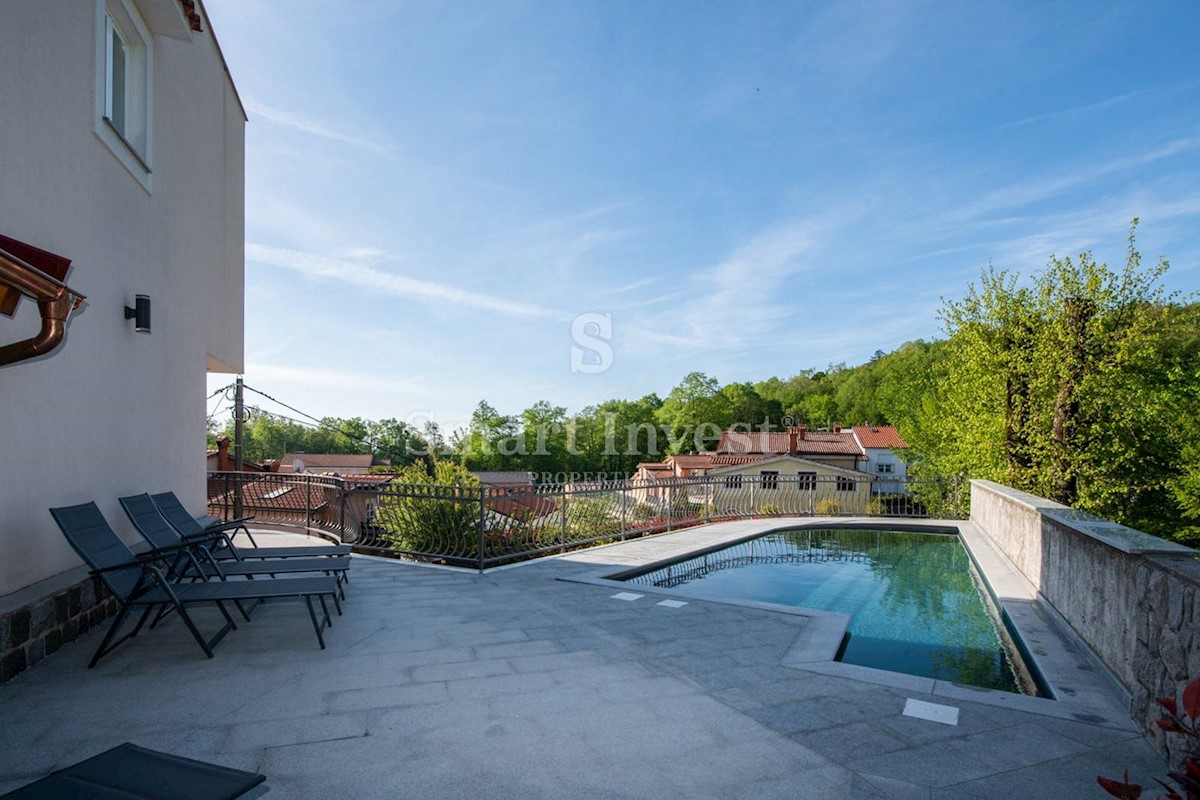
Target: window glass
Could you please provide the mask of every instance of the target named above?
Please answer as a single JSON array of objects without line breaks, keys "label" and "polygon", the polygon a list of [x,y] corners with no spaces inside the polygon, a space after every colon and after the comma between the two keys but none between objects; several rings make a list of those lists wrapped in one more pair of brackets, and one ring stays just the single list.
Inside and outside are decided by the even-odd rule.
[{"label": "window glass", "polygon": [[109,117],[114,127],[123,136],[127,136],[126,115],[127,77],[126,72],[126,59],[127,49],[110,18],[107,23],[110,30],[108,69],[109,73],[107,77],[108,93],[106,108]]},{"label": "window glass", "polygon": [[778,490],[778,485],[779,471],[762,471],[760,474],[761,488],[765,490]]},{"label": "window glass", "polygon": [[152,109],[152,35],[142,19],[134,0],[97,0],[94,131],[147,191],[151,191]]}]

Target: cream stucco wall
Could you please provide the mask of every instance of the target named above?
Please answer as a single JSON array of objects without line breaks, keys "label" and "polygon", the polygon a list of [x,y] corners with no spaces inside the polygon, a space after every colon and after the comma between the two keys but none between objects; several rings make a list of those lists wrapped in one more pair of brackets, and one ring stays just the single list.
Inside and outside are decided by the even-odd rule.
[{"label": "cream stucco wall", "polygon": [[[713,490],[713,501],[718,513],[733,510],[743,513],[865,513],[870,500],[871,475],[832,468],[825,464],[786,459],[744,465],[712,472],[709,477],[718,481]],[[801,484],[797,473],[802,473],[816,473],[817,483],[813,489]],[[763,488],[763,471],[779,473],[774,488]],[[838,476],[853,481],[853,489],[838,490],[837,483]],[[741,476],[741,487],[732,488],[726,479],[732,476]]]},{"label": "cream stucco wall", "polygon": [[[39,359],[0,367],[0,596],[80,564],[47,513],[48,507],[96,500],[111,523],[130,541],[136,540],[116,502],[118,495],[172,489],[199,513],[204,503],[205,366],[240,371],[243,358],[244,114],[205,19],[204,31],[181,39],[153,37],[153,191],[148,193],[94,133],[97,0],[3,0],[0,13],[0,233],[73,259],[68,284],[88,296],[86,307],[71,317],[66,340],[56,351]],[[33,336],[39,325],[35,304],[25,299],[14,319],[0,316],[0,345]],[[137,334],[122,312],[138,292],[152,297],[152,335]],[[136,0],[162,14],[174,0]]]}]

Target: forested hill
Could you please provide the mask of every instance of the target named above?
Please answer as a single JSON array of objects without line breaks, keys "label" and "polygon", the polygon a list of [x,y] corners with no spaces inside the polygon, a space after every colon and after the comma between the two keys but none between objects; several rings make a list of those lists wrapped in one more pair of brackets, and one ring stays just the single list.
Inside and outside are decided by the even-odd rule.
[{"label": "forested hill", "polygon": [[417,432],[396,421],[326,420],[319,431],[258,413],[247,426],[246,458],[257,461],[291,452],[373,452],[398,466],[435,457],[457,461],[472,469],[631,474],[640,461],[659,461],[665,454],[713,447],[721,430],[736,424],[779,427],[792,421],[815,428],[868,422],[895,424],[909,445],[910,472],[993,479],[1168,538],[1200,540],[1200,304],[1164,292],[1165,262],[1143,268],[1132,241],[1125,267],[1114,270],[1084,254],[1077,259],[1054,259],[1031,280],[990,269],[957,300],[944,302],[940,315],[945,339],[909,342],[856,367],[839,364],[752,383],[725,384],[700,372],[690,373],[663,398],[612,399],[573,413],[544,400],[514,415],[503,414],[483,400],[467,429],[444,435],[433,426]]}]

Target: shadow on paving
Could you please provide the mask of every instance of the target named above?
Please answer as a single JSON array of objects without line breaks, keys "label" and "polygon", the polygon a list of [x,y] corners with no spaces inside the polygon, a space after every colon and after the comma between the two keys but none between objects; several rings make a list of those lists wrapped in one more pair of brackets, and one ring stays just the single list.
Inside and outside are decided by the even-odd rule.
[{"label": "shadow on paving", "polygon": [[[556,576],[597,568],[553,559],[484,576],[356,557],[343,615],[327,633],[328,651],[318,650],[302,603],[271,603],[222,641],[214,660],[206,660],[176,619],[125,644],[93,670],[83,669],[100,636],[96,631],[0,688],[0,793],[126,740],[198,759],[263,772],[274,796],[561,798],[847,798],[1096,797],[1095,774],[1118,774],[1125,768],[1143,785],[1166,766],[1135,733],[963,702],[957,728],[901,716],[906,692],[778,666],[804,618],[695,600],[678,609],[659,606],[652,594],[626,603],[602,587],[559,581]],[[197,613],[205,631],[218,624],[215,613]]]}]

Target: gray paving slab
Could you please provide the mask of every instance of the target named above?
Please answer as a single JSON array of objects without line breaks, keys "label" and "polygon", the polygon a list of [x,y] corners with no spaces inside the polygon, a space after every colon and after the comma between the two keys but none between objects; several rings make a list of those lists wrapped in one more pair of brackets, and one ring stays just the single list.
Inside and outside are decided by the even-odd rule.
[{"label": "gray paving slab", "polygon": [[[327,633],[328,650],[317,648],[302,605],[271,603],[222,642],[213,661],[204,658],[176,619],[143,634],[88,671],[84,666],[101,633],[91,633],[0,688],[0,793],[127,739],[209,761],[265,772],[273,796],[290,797],[744,798],[1094,797],[1096,773],[1163,774],[1166,764],[1132,731],[1033,713],[1019,702],[1005,708],[972,701],[972,693],[934,694],[920,680],[881,686],[846,673],[828,674],[789,668],[782,663],[804,628],[804,617],[698,599],[677,610],[658,607],[650,595],[632,604],[608,599],[608,588],[558,579],[672,553],[689,543],[685,533],[482,575],[355,557],[344,614]],[[957,705],[961,721],[955,728],[901,716],[906,697]],[[702,534],[702,542],[759,531],[768,520]],[[216,615],[201,613],[202,628],[217,625]]]}]

